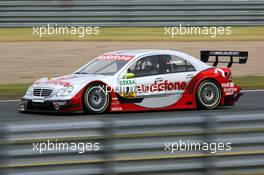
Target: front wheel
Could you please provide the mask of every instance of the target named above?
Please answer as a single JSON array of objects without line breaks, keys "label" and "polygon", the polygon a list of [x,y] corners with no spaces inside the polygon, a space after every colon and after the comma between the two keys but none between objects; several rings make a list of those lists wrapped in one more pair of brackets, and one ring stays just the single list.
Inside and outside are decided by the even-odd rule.
[{"label": "front wheel", "polygon": [[106,87],[105,87],[102,85],[91,85],[93,86],[89,86],[85,92],[84,99],[85,108],[90,112],[93,113],[97,113],[97,114],[101,113],[106,112],[107,108],[108,109],[110,101],[110,97],[108,92],[106,91]]},{"label": "front wheel", "polygon": [[219,104],[221,100],[221,90],[217,82],[210,80],[204,80],[199,86],[197,90],[196,99],[197,97],[197,102],[199,106],[200,107],[206,109],[212,109],[216,108]]}]

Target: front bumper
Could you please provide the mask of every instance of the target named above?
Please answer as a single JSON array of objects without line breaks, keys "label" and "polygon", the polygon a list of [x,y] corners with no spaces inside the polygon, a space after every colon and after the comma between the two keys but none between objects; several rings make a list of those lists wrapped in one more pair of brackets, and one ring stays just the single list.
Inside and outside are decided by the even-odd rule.
[{"label": "front bumper", "polygon": [[32,100],[28,99],[22,98],[19,105],[18,111],[21,112],[51,112],[70,113],[82,113],[83,111],[82,106],[80,103],[72,101],[73,100],[47,100],[43,102],[33,102]]}]

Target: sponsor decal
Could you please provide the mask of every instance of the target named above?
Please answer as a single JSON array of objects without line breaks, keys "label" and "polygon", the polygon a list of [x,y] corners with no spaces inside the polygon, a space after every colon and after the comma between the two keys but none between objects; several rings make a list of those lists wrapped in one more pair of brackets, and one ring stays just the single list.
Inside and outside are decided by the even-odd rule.
[{"label": "sponsor decal", "polygon": [[239,56],[239,52],[237,51],[210,51],[209,55],[213,55],[226,56]]},{"label": "sponsor decal", "polygon": [[225,88],[228,87],[226,88],[232,87],[230,88],[235,87],[234,83],[232,82],[229,83],[223,83],[220,85],[224,88]]},{"label": "sponsor decal", "polygon": [[119,82],[121,86],[126,85],[135,85],[136,83],[137,82],[133,79],[121,79]]},{"label": "sponsor decal", "polygon": [[54,102],[53,101],[53,105],[55,110],[59,110],[60,107],[58,103]]},{"label": "sponsor decal", "polygon": [[44,103],[44,99],[45,101],[44,97],[34,97],[32,100],[32,102],[40,103]]},{"label": "sponsor decal", "polygon": [[58,80],[51,80],[47,82],[51,84],[57,85],[68,86],[66,87],[71,86],[73,85],[69,82],[65,82]]},{"label": "sponsor decal", "polygon": [[105,60],[116,60],[125,61],[129,61],[134,58],[134,56],[124,55],[107,54],[103,54],[105,55],[102,55],[96,59]]},{"label": "sponsor decal", "polygon": [[221,73],[222,76],[225,77],[225,73],[222,69],[218,68],[215,68],[215,74]]},{"label": "sponsor decal", "polygon": [[128,91],[126,92],[122,92],[121,91],[120,96],[124,97],[129,98],[137,97],[137,93],[136,92],[132,92]]},{"label": "sponsor decal", "polygon": [[131,98],[136,97],[139,95],[137,94],[146,93],[153,93],[171,91],[180,91],[184,90],[187,86],[187,83],[184,81],[179,81],[173,82],[166,80],[162,82],[158,82],[156,81],[152,84],[142,84],[138,85],[134,79],[123,79],[119,81],[120,85],[118,89],[116,89],[120,94],[123,97],[129,97]]},{"label": "sponsor decal", "polygon": [[141,92],[155,92],[168,91],[183,90],[187,87],[187,83],[185,81],[179,82],[181,81],[171,82],[167,80],[163,81],[165,82],[158,83],[160,82],[155,82],[154,84],[148,85],[143,85],[145,84],[138,86],[138,89],[141,89]]},{"label": "sponsor decal", "polygon": [[122,107],[112,107],[111,110],[114,111],[122,111],[123,110]]},{"label": "sponsor decal", "polygon": [[137,96],[136,89],[136,83],[135,79],[121,79],[119,80],[120,88],[120,92],[121,90],[120,95],[123,96],[121,97],[132,98]]},{"label": "sponsor decal", "polygon": [[61,80],[59,81],[66,80],[72,79],[78,77],[75,75],[65,75],[67,76],[63,76],[55,79],[56,80]]},{"label": "sponsor decal", "polygon": [[57,78],[46,77],[40,80],[37,80],[34,84],[48,83],[51,84],[66,86],[71,86],[73,85],[69,82],[65,82],[65,80],[67,80],[72,79],[77,77],[74,75],[68,75],[66,76],[65,76]]},{"label": "sponsor decal", "polygon": [[166,63],[168,64],[183,64],[183,60],[171,60]]},{"label": "sponsor decal", "polygon": [[233,95],[235,91],[236,92],[237,92],[237,88],[235,86],[233,82],[229,82],[231,83],[222,83],[221,85],[225,94],[228,95]]},{"label": "sponsor decal", "polygon": [[68,75],[66,76],[65,76],[49,80],[48,83],[58,85],[67,86],[71,86],[73,85],[69,82],[65,82],[65,80],[68,80],[73,79],[77,77],[76,75]]},{"label": "sponsor decal", "polygon": [[120,105],[120,102],[117,100],[113,100],[111,103],[111,105],[116,106]]}]

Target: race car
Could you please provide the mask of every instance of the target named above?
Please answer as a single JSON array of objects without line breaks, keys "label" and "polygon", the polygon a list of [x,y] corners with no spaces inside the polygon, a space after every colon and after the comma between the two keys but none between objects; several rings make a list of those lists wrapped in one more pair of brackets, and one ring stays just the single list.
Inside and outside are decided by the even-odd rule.
[{"label": "race car", "polygon": [[[27,92],[21,100],[18,110],[22,112],[31,111],[65,112],[76,113],[97,113],[114,112],[137,111],[169,110],[184,109],[213,109],[219,106],[230,105],[234,105],[241,95],[241,88],[232,81],[231,67],[233,63],[238,63],[243,64],[247,62],[248,56],[248,52],[242,51],[201,51],[200,60],[183,52],[167,50],[125,50],[106,53],[94,59],[73,73],[69,75],[53,78],[44,77],[38,80],[28,88]],[[225,63],[229,65],[222,67],[217,67],[218,63]],[[212,62],[213,65],[205,64]]]}]

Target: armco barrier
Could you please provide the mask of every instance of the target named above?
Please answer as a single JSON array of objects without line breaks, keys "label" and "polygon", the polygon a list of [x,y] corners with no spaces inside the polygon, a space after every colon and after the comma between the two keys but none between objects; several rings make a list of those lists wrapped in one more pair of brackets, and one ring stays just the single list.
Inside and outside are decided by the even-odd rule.
[{"label": "armco barrier", "polygon": [[48,24],[56,24],[66,26],[175,26],[180,24],[185,25],[205,26],[210,25],[222,26],[229,25],[264,25],[264,1],[260,0],[254,0],[250,1],[244,0],[234,0],[230,1],[226,0],[223,1],[219,0],[210,1],[212,0],[188,0],[184,1],[180,0],[165,0],[163,1],[157,0],[101,0],[97,1],[93,0],[89,1],[79,0],[55,0],[48,1],[26,0],[18,0],[14,1],[9,0],[0,1],[0,27],[23,27],[42,26]]},{"label": "armco barrier", "polygon": [[[19,122],[11,122],[6,125],[7,133],[6,139],[1,141],[8,149],[4,152],[8,155],[7,164],[3,164],[2,168],[8,172],[8,175],[18,175],[54,174],[58,175],[105,174],[165,174],[237,174],[247,172],[248,174],[255,173],[264,172],[264,114],[241,115],[200,116],[175,116],[176,113],[164,113],[164,115],[159,117],[149,117],[145,118],[134,115],[132,117],[107,115],[102,118],[100,116],[86,117],[75,119],[72,117],[56,119],[42,119]],[[64,150],[58,151],[48,151],[40,153],[33,149],[33,143],[38,143],[45,142],[48,140],[52,141],[75,142],[100,142],[100,147],[99,151],[86,152],[81,155],[75,151]],[[231,142],[232,149],[228,151],[218,151],[214,154],[207,151],[176,151],[172,153],[165,147],[170,142],[178,143],[180,140],[192,143]]]}]

